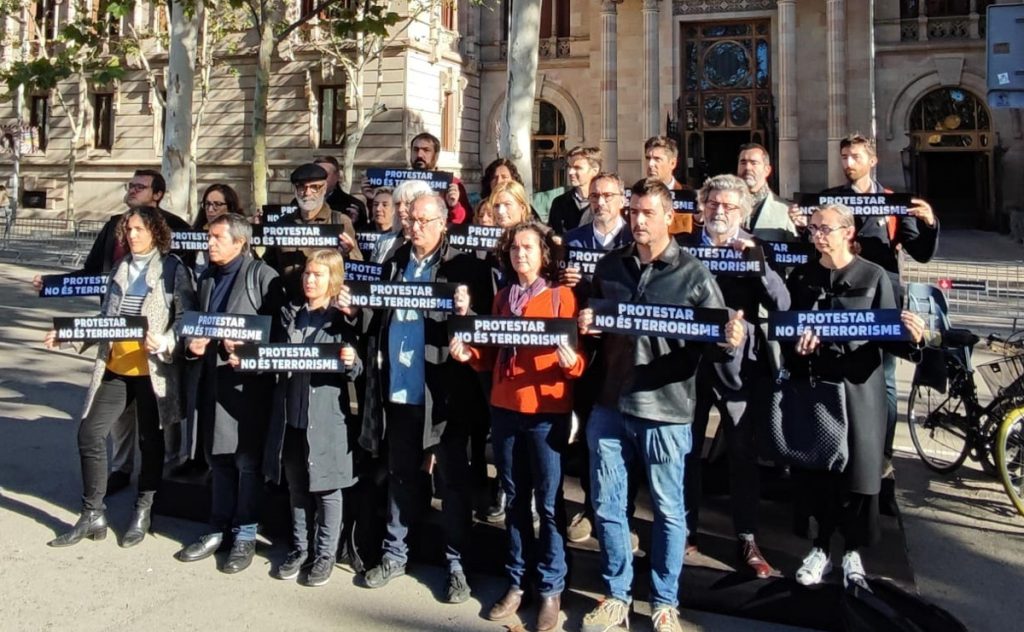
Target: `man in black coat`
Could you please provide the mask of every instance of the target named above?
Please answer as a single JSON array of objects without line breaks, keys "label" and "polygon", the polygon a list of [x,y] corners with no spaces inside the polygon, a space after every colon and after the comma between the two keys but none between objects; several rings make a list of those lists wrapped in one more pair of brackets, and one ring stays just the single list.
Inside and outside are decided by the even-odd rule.
[{"label": "man in black coat", "polygon": [[[226,573],[239,573],[251,564],[255,551],[255,541],[263,483],[262,460],[275,375],[236,372],[230,365],[230,357],[239,341],[190,338],[187,347],[186,413],[188,422],[202,434],[212,475],[211,530],[177,554],[181,562],[197,561],[211,556],[225,541],[229,532],[235,538],[227,560],[221,570]],[[198,287],[201,312],[276,316],[285,298],[278,272],[253,257],[250,251],[251,227],[243,216],[228,213],[217,218],[209,225],[209,256],[211,265],[200,275]]]},{"label": "man in black coat", "polygon": [[[429,499],[429,487],[424,484],[423,470],[437,474],[442,502],[448,579],[445,601],[458,604],[471,596],[461,561],[471,522],[467,446],[473,409],[469,389],[480,388],[473,369],[449,359],[447,320],[449,313],[400,309],[376,311],[370,324],[366,358],[366,393],[360,444],[373,455],[382,455],[388,468],[388,516],[381,563],[364,574],[364,584],[375,589],[404,574],[408,558],[407,538],[410,524]],[[449,247],[446,237],[445,202],[431,191],[413,197],[408,222],[412,236],[384,265],[383,279],[393,282],[442,282],[460,285],[456,303],[471,303],[474,313],[489,313],[493,292],[488,266],[474,256]]]},{"label": "man in black coat", "polygon": [[[760,326],[762,308],[768,312],[790,309],[790,297],[782,278],[765,263],[764,274],[738,276],[712,272],[729,309],[744,311],[747,328],[739,378],[731,383],[721,380],[712,366],[705,363],[698,372],[692,451],[687,455],[685,489],[687,513],[688,549],[695,551],[698,526],[701,490],[702,447],[712,405],[719,410],[727,448],[732,512],[739,561],[760,578],[766,578],[774,572],[754,540],[758,529],[759,476],[755,440],[755,425],[768,400],[766,387],[772,377],[766,338]],[[707,180],[698,197],[704,221],[701,231],[677,237],[683,248],[727,247],[742,251],[759,245],[760,241],[741,227],[750,216],[754,203],[747,184],[735,175],[719,175]]]}]

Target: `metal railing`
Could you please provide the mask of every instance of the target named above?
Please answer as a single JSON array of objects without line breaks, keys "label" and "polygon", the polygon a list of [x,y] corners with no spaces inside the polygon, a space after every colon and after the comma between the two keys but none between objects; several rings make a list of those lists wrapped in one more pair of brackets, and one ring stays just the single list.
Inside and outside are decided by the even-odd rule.
[{"label": "metal railing", "polygon": [[33,219],[4,217],[0,216],[2,223],[2,237],[0,237],[0,257],[12,258],[16,261],[55,261],[58,265],[76,267],[80,266],[103,226],[105,222],[92,220]]},{"label": "metal railing", "polygon": [[903,282],[918,282],[936,285],[944,291],[949,305],[949,318],[954,326],[985,329],[1015,329],[1024,324],[1024,261],[974,262],[942,260],[935,260],[922,264],[906,258],[903,267]]}]

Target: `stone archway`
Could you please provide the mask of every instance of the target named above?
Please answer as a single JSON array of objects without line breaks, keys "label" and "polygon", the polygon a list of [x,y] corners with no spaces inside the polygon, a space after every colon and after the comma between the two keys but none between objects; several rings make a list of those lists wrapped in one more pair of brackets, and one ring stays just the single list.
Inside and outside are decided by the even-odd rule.
[{"label": "stone archway", "polygon": [[[566,143],[570,146],[583,144],[585,136],[585,128],[583,112],[576,100],[566,89],[541,74],[538,78],[538,82],[535,96],[536,100],[545,101],[556,107],[564,118]],[[505,105],[507,91],[502,91],[491,107],[488,114],[483,145],[496,148],[502,111]],[[481,156],[481,161],[486,164],[491,159]]]}]

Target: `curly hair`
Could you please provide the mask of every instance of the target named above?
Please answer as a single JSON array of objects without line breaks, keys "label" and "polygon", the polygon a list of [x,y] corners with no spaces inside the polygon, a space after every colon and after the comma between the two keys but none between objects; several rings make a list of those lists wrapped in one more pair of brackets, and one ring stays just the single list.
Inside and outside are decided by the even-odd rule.
[{"label": "curly hair", "polygon": [[499,167],[504,167],[508,170],[513,181],[523,184],[523,180],[514,162],[505,158],[497,158],[486,166],[481,183],[481,198],[485,199],[489,198],[492,192],[492,187],[491,182],[494,177],[496,172]]},{"label": "curly hair", "polygon": [[131,252],[127,237],[128,231],[128,223],[132,217],[139,217],[148,231],[152,234],[154,245],[162,255],[166,255],[171,249],[171,231],[159,208],[145,207],[132,208],[123,215],[117,226],[116,235],[117,240],[126,252]]},{"label": "curly hair", "polygon": [[556,240],[554,231],[543,223],[533,220],[527,220],[509,227],[503,232],[495,247],[495,252],[502,270],[507,275],[515,275],[514,268],[511,261],[511,252],[516,236],[520,233],[527,231],[532,231],[538,236],[541,248],[541,257],[540,276],[551,283],[555,283],[559,275],[559,262],[562,258],[562,245]]}]

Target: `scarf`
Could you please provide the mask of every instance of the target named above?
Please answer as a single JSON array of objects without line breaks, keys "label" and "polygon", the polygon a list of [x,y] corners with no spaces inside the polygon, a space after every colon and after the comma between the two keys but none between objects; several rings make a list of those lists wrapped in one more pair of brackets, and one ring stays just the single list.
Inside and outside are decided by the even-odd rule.
[{"label": "scarf", "polygon": [[[508,307],[513,316],[522,316],[526,306],[530,300],[548,288],[548,282],[542,277],[538,277],[534,282],[527,286],[522,286],[517,283],[510,286],[508,296]],[[499,375],[504,379],[511,379],[513,376],[517,351],[517,347],[502,347],[499,353],[498,366],[500,371]]]}]

